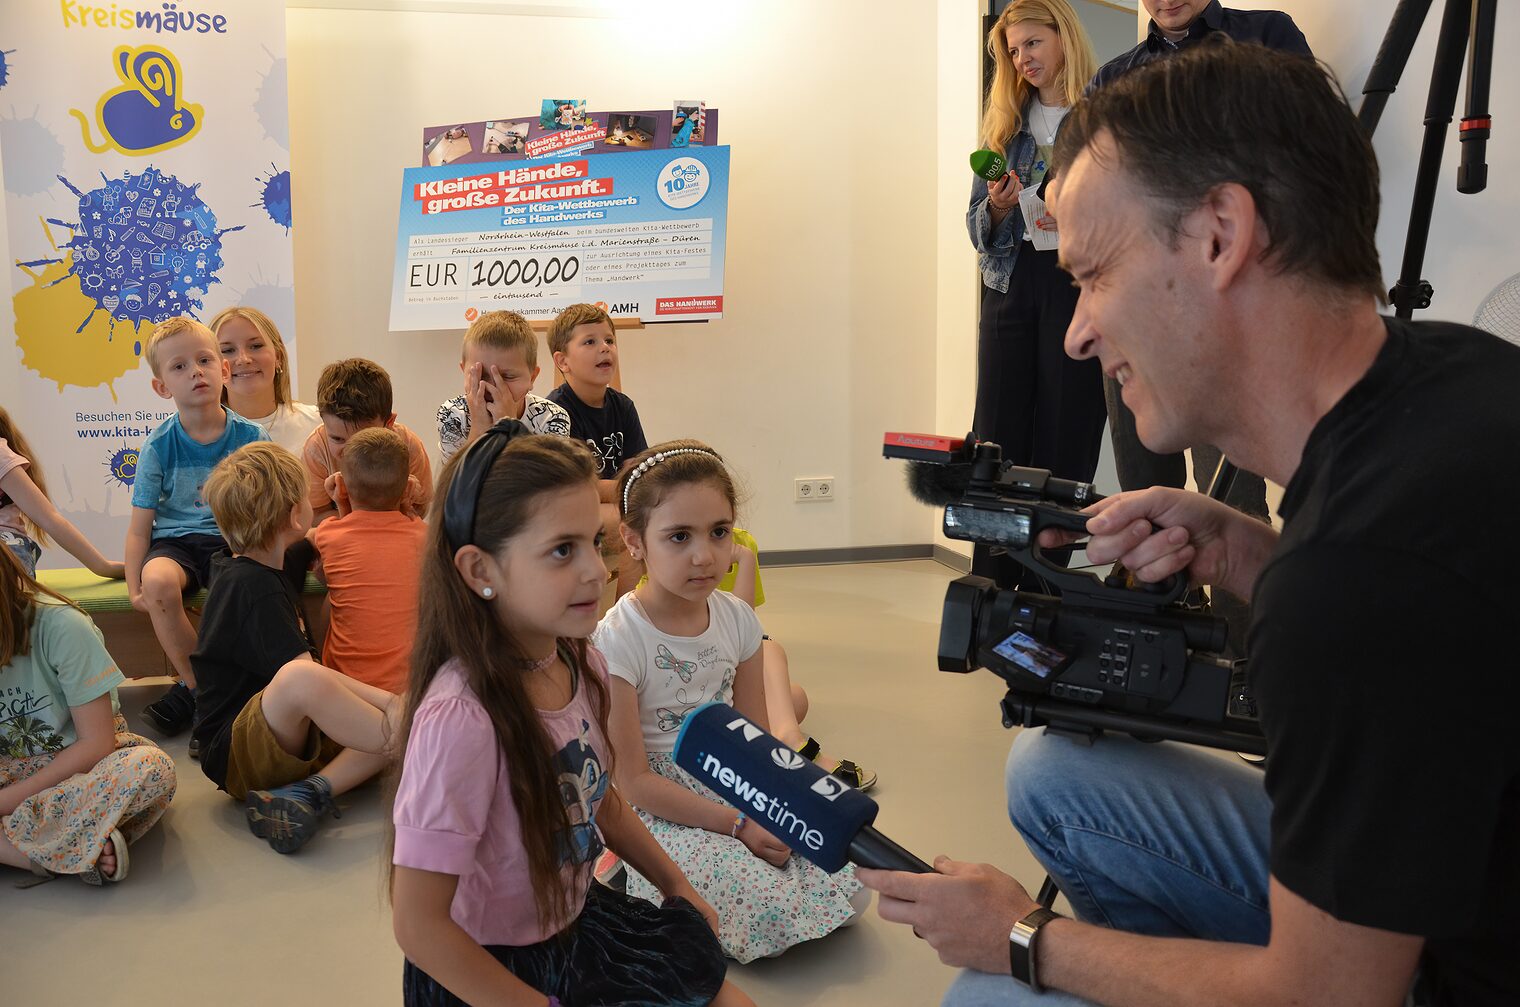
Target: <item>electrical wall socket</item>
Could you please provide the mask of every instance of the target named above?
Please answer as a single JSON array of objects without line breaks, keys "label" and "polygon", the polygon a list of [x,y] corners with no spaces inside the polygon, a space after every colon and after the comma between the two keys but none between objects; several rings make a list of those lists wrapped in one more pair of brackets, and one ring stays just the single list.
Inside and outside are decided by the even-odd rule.
[{"label": "electrical wall socket", "polygon": [[795,479],[794,498],[796,502],[825,502],[833,500],[837,492],[837,485],[835,480],[831,475],[822,477],[800,478]]}]

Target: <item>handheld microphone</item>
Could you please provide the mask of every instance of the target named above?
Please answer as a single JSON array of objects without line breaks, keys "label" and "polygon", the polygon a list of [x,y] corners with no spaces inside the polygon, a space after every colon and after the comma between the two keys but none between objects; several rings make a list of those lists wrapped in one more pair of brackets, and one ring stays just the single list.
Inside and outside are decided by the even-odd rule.
[{"label": "handheld microphone", "polygon": [[1006,174],[1007,164],[1005,157],[1000,153],[987,149],[980,149],[970,155],[970,165],[974,173],[988,182],[994,181]]},{"label": "handheld microphone", "polygon": [[798,854],[832,875],[849,861],[870,868],[934,874],[933,868],[871,827],[879,808],[875,801],[827,773],[724,703],[708,703],[686,716],[675,744],[674,762],[737,809],[743,811]]}]

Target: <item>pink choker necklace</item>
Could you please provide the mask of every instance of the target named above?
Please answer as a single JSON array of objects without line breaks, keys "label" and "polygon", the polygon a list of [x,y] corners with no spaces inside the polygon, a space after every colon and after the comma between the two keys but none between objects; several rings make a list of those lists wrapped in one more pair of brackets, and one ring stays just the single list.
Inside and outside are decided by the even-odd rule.
[{"label": "pink choker necklace", "polygon": [[545,670],[552,665],[558,656],[557,647],[556,650],[546,657],[524,663],[524,669],[529,673],[537,673]]}]

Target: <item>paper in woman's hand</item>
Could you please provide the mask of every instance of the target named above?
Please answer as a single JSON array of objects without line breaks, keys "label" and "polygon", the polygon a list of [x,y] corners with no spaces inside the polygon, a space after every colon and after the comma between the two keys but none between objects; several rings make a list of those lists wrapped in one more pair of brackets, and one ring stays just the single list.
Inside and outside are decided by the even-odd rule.
[{"label": "paper in woman's hand", "polygon": [[1025,235],[1030,238],[1034,248],[1038,250],[1053,250],[1059,246],[1059,233],[1054,230],[1041,230],[1035,223],[1048,214],[1045,202],[1039,195],[1039,186],[1031,185],[1023,188],[1019,197],[1020,208],[1023,218]]}]

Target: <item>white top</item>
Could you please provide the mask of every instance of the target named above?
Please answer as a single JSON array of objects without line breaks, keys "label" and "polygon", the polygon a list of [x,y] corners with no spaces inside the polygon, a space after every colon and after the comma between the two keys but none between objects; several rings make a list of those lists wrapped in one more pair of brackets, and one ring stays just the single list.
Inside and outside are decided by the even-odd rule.
[{"label": "white top", "polygon": [[764,635],[758,618],[746,602],[725,591],[714,591],[708,598],[709,625],[703,633],[694,637],[673,636],[654,627],[633,592],[624,595],[605,615],[592,636],[592,642],[605,656],[610,674],[631,683],[637,691],[646,753],[671,753],[680,727],[687,714],[706,702],[731,702],[736,667],[759,651]]},{"label": "white top", "polygon": [[276,407],[275,411],[263,417],[245,417],[263,430],[268,439],[285,448],[300,458],[306,441],[312,432],[322,422],[316,406],[294,401]]}]

